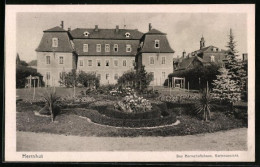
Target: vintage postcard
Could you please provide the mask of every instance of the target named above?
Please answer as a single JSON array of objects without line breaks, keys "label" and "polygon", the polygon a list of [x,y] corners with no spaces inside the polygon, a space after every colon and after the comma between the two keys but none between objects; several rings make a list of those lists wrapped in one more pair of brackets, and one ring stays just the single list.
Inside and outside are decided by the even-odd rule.
[{"label": "vintage postcard", "polygon": [[6,5],[5,41],[5,100],[5,161],[48,162],[255,162],[255,6],[251,4],[223,5],[214,5]]}]

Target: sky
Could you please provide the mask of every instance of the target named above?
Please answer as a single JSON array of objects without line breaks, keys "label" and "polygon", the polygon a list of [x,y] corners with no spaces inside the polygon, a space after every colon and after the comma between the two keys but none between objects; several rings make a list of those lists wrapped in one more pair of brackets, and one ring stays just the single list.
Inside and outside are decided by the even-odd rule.
[{"label": "sky", "polygon": [[38,46],[42,37],[44,30],[59,26],[62,20],[64,21],[64,28],[68,30],[68,26],[72,29],[79,28],[94,28],[96,24],[101,28],[115,28],[117,24],[121,28],[123,28],[125,24],[127,29],[137,29],[145,34],[148,30],[148,24],[151,23],[152,27],[162,32],[167,33],[167,37],[171,46],[175,52],[173,57],[181,56],[184,49],[188,53],[199,49],[200,45],[200,40],[202,36],[204,37],[206,46],[212,45],[226,50],[226,45],[228,41],[228,37],[231,27],[235,37],[236,45],[236,49],[240,52],[237,54],[247,53],[247,25],[246,14],[236,13],[158,13],[58,13],[25,13],[18,13],[17,16],[16,32],[17,52],[20,56],[20,59],[27,61],[36,60],[36,54],[35,50]]}]

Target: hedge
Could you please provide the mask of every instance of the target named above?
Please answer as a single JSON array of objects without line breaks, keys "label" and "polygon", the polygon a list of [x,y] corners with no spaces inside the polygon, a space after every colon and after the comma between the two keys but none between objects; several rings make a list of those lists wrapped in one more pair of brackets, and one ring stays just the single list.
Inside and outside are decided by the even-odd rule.
[{"label": "hedge", "polygon": [[116,118],[108,117],[99,113],[97,110],[85,109],[78,108],[72,113],[74,113],[77,115],[78,115],[89,118],[92,122],[105,125],[120,127],[150,127],[166,125],[176,122],[176,118],[175,114],[171,113],[168,114],[170,115],[163,117],[156,118],[150,119],[120,119]]},{"label": "hedge", "polygon": [[108,117],[116,118],[121,119],[146,119],[159,118],[161,115],[161,110],[157,106],[153,106],[151,111],[149,111],[141,113],[127,113],[116,109],[115,110],[113,106],[96,106],[92,108],[96,110],[101,114],[106,115]]}]

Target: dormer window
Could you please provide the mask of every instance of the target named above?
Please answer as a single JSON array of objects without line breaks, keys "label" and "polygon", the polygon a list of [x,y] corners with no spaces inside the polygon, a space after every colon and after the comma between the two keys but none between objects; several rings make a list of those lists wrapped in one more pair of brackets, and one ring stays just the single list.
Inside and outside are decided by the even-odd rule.
[{"label": "dormer window", "polygon": [[159,48],[161,46],[159,44],[159,40],[155,40],[155,48]]},{"label": "dormer window", "polygon": [[88,37],[90,33],[86,31],[82,34],[84,34],[84,36]]},{"label": "dormer window", "polygon": [[211,60],[209,61],[214,62],[215,62],[215,56],[211,55],[213,56],[210,56],[210,58]]},{"label": "dormer window", "polygon": [[125,35],[128,39],[130,37],[130,33],[128,32],[126,32]]},{"label": "dormer window", "polygon": [[132,50],[131,46],[132,45],[128,44],[126,46],[126,52],[131,52]]},{"label": "dormer window", "polygon": [[114,44],[114,52],[118,52],[118,44]]},{"label": "dormer window", "polygon": [[52,47],[58,47],[58,38],[52,38]]}]

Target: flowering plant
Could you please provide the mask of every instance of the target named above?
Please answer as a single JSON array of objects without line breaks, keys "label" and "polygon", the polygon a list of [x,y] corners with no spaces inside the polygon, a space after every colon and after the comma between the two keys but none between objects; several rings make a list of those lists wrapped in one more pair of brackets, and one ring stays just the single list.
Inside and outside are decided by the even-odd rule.
[{"label": "flowering plant", "polygon": [[120,110],[123,111],[131,113],[138,113],[143,112],[150,111],[152,107],[150,102],[149,101],[149,100],[142,98],[144,97],[139,97],[134,93],[135,94],[128,95],[123,98],[123,100],[116,103],[114,105],[115,108]]}]

